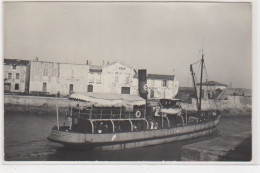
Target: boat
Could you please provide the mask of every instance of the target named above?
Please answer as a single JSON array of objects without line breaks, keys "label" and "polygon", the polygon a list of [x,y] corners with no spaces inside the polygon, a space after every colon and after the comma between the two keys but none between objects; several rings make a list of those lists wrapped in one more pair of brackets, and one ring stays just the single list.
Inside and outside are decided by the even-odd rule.
[{"label": "boat", "polygon": [[[47,137],[50,141],[62,144],[68,147],[93,149],[98,150],[115,150],[148,146],[166,143],[188,139],[211,134],[216,132],[220,119],[220,113],[218,110],[204,111],[201,110],[201,97],[197,100],[198,111],[192,114],[189,114],[181,108],[181,99],[165,99],[167,98],[158,99],[157,105],[151,106],[147,100],[147,88],[145,80],[146,71],[138,70],[139,80],[139,95],[119,94],[93,93],[72,93],[69,97],[71,104],[67,111],[67,117],[65,122],[61,127],[59,124],[59,118],[57,110],[57,124],[52,129],[51,134]],[[193,76],[193,71],[191,66],[191,71]]]}]

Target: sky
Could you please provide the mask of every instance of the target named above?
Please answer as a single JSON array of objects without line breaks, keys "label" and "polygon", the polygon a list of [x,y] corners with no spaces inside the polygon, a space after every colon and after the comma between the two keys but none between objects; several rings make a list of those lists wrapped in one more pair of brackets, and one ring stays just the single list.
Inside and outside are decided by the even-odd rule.
[{"label": "sky", "polygon": [[[189,69],[189,65],[199,60],[203,49],[208,80],[212,80],[239,88],[252,88],[252,8],[250,3],[209,3],[159,2],[109,2],[73,2],[5,2],[3,18],[4,40],[4,59],[23,59],[32,60],[36,56],[42,61],[73,63],[84,63],[88,60],[95,64],[100,64],[104,61],[111,61],[119,60],[137,69],[147,69],[148,73],[161,74],[175,74],[176,79],[180,82],[180,86],[193,86]],[[195,73],[197,74],[199,68],[195,66]]]}]

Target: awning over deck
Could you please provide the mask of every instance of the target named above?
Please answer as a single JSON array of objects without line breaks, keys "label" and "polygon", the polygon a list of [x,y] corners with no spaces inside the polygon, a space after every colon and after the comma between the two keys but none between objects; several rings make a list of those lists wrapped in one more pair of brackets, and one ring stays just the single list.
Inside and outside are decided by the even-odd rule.
[{"label": "awning over deck", "polygon": [[132,107],[135,105],[139,106],[141,105],[145,105],[145,99],[144,99],[137,95],[124,94],[120,94],[102,93],[72,93],[69,98],[74,100],[78,100],[91,103],[91,105],[102,107],[113,107],[111,106],[120,107],[122,106],[127,107]]}]

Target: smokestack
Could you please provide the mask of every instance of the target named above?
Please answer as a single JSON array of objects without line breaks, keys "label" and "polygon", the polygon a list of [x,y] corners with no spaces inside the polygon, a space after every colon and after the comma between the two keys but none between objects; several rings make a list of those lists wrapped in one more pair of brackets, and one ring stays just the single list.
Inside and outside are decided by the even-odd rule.
[{"label": "smokestack", "polygon": [[147,99],[148,90],[147,83],[147,76],[146,69],[141,69],[143,70],[138,70],[138,82],[139,90],[139,94],[142,98]]}]

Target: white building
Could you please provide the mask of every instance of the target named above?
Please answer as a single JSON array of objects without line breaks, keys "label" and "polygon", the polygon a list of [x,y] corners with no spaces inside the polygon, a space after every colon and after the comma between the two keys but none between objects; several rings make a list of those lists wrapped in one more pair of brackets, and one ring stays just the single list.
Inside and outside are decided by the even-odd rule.
[{"label": "white building", "polygon": [[170,75],[152,74],[148,74],[147,77],[148,95],[148,99],[159,98],[173,98],[177,95],[179,86],[179,82],[175,80],[175,76],[174,75]]},{"label": "white building", "polygon": [[115,62],[110,64],[104,67],[103,67],[102,71],[103,81],[103,91],[101,92],[108,93],[116,93],[121,94],[119,93],[126,94],[138,94],[138,83],[137,83],[133,80],[136,73],[135,69],[119,61],[117,61]]},{"label": "white building", "polygon": [[88,78],[89,66],[84,64],[71,64],[51,62],[36,61],[32,61],[30,71],[30,84],[29,89],[31,94],[35,93],[42,94],[47,94],[53,95],[60,94],[66,97],[71,92],[87,92],[88,87],[87,82]]},{"label": "white building", "polygon": [[88,78],[87,83],[88,81],[88,87],[87,92],[94,92],[98,93],[103,92],[103,81],[102,70],[102,66],[94,65],[90,65],[88,74]]},{"label": "white building", "polygon": [[[202,83],[202,98],[207,99],[212,99],[216,96],[222,91],[228,87],[228,85],[213,81],[207,81]],[[200,84],[198,82],[196,87],[197,89],[197,95],[199,99],[200,88]]]},{"label": "white building", "polygon": [[25,60],[11,59],[4,59],[4,92],[26,93],[30,92],[29,91],[29,68],[30,64],[29,61]]},{"label": "white building", "polygon": [[59,66],[58,80],[57,91],[62,95],[67,95],[71,93],[72,92],[87,92],[88,90],[88,78],[89,66],[84,64],[70,64],[60,63]]},{"label": "white building", "polygon": [[[59,94],[65,96],[69,95],[72,92],[83,92],[106,93],[129,94],[138,94],[138,77],[137,73],[135,69],[119,61],[107,64],[100,65],[76,64],[71,64],[50,62],[36,61],[31,61],[30,86],[30,93],[37,93],[54,95]],[[174,98],[178,91],[178,81],[175,82],[174,75],[169,75],[147,74],[148,97],[149,99],[158,98]]]}]

